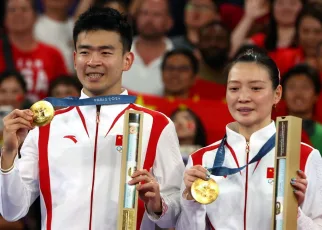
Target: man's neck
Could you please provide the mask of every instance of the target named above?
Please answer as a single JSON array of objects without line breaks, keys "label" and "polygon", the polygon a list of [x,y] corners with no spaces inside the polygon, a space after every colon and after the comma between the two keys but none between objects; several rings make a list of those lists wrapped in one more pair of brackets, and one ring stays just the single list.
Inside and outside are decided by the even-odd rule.
[{"label": "man's neck", "polygon": [[194,45],[198,44],[199,40],[199,38],[197,30],[192,28],[188,28],[186,33],[186,37],[189,42]]},{"label": "man's neck", "polygon": [[46,9],[45,11],[45,15],[51,19],[58,22],[63,22],[67,20],[68,18],[68,13],[61,10],[50,9]]},{"label": "man's neck", "polygon": [[[161,37],[157,39],[146,39],[142,37],[139,37],[136,43],[136,49],[139,55],[142,59],[145,65],[149,65],[152,61],[158,58],[164,54],[166,50],[166,44],[164,41],[164,37]],[[147,51],[148,49],[148,53]]]},{"label": "man's neck", "polygon": [[224,68],[214,68],[203,62],[200,68],[200,74],[201,76],[206,75],[206,77],[203,77],[206,79],[221,85],[225,85],[227,84],[227,80],[223,73],[224,72]]},{"label": "man's neck", "polygon": [[167,91],[166,89],[164,92],[164,97],[171,97],[183,99],[188,99],[189,97],[189,92],[175,92],[175,93]]},{"label": "man's neck", "polygon": [[10,42],[20,50],[25,51],[30,51],[34,49],[37,45],[37,43],[33,36],[33,34],[28,32],[29,33],[9,33],[8,36]]}]

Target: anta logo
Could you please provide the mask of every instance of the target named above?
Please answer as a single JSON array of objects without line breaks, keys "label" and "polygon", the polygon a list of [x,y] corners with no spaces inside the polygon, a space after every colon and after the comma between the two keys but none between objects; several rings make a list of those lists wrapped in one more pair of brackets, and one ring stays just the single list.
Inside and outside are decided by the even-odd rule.
[{"label": "anta logo", "polygon": [[77,140],[75,136],[73,135],[68,135],[63,137],[71,140],[75,143],[77,143]]}]

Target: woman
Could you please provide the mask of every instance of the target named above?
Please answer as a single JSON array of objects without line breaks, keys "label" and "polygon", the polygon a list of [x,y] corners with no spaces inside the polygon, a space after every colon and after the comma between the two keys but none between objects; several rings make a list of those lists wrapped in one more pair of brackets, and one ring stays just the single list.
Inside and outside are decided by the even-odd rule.
[{"label": "woman", "polygon": [[187,108],[179,108],[175,110],[171,116],[171,119],[174,123],[178,137],[180,146],[180,150],[185,164],[187,163],[188,156],[195,151],[200,148],[206,146],[206,133],[201,121],[197,115],[191,110]]},{"label": "woman", "polygon": [[[181,200],[182,208],[180,217],[178,221],[176,230],[186,229],[193,230],[203,230],[207,228],[218,229],[256,229],[271,230],[272,212],[273,183],[269,183],[273,177],[267,173],[269,168],[274,168],[275,148],[271,149],[259,162],[248,166],[238,173],[232,175],[222,176],[209,175],[204,167],[212,169],[221,140],[209,146],[201,149],[190,157],[184,177]],[[236,168],[244,166],[258,153],[260,148],[276,133],[275,123],[271,120],[272,109],[279,101],[282,94],[282,89],[279,83],[279,72],[273,60],[263,54],[248,51],[236,59],[228,68],[228,79],[226,99],[229,110],[235,121],[227,125],[226,130],[227,138],[223,147],[225,151],[224,166],[231,168]],[[322,200],[322,159],[319,152],[309,146],[302,144],[301,161],[303,166],[298,172],[297,178],[290,182],[294,188],[294,194],[299,204],[298,213],[298,230],[322,228],[322,210],[321,206]],[[205,180],[210,177],[216,181],[220,189],[220,193],[216,201],[208,205],[203,205],[195,202],[191,194],[191,185],[198,177]],[[309,157],[304,158],[305,154]]]},{"label": "woman", "polygon": [[322,153],[322,125],[314,120],[314,110],[321,91],[321,85],[319,73],[313,68],[306,64],[302,64],[294,67],[287,72],[282,79],[283,94],[286,104],[288,114],[299,117],[303,119],[303,125],[302,130],[309,136],[309,140],[312,145]]}]

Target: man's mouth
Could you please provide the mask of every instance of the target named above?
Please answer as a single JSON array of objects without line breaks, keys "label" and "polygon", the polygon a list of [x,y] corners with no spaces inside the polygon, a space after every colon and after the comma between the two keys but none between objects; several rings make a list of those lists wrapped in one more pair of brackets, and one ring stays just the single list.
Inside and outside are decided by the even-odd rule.
[{"label": "man's mouth", "polygon": [[87,77],[91,79],[98,79],[104,75],[105,74],[99,73],[87,73],[86,76]]}]

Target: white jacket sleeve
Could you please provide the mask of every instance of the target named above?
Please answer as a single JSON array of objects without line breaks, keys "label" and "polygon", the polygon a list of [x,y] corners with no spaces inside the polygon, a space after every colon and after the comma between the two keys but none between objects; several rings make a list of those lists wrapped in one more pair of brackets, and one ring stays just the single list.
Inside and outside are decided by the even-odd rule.
[{"label": "white jacket sleeve", "polygon": [[180,213],[180,200],[179,196],[180,192],[180,185],[182,180],[184,169],[184,164],[180,152],[178,138],[175,129],[174,124],[170,120],[168,124],[164,129],[161,134],[160,138],[158,142],[156,152],[156,156],[153,167],[152,172],[154,176],[158,182],[160,186],[160,191],[163,202],[163,215],[157,219],[155,216],[148,214],[149,219],[157,224],[160,228],[167,228],[174,227],[176,223],[178,217]]},{"label": "white jacket sleeve", "polygon": [[298,222],[298,230],[322,230],[322,158],[320,154],[317,150],[313,150],[308,159],[305,168],[305,173],[307,177],[308,183],[307,189],[304,200],[303,204],[299,207],[297,224]]},{"label": "white jacket sleeve", "polygon": [[38,140],[38,128],[33,129],[35,130],[30,131],[25,140],[21,149],[21,158],[15,160],[14,167],[11,171],[7,173],[2,173],[0,170],[0,194],[1,198],[0,205],[0,212],[3,217],[8,221],[15,221],[20,219],[28,213],[30,205],[32,204],[39,195],[38,168]]},{"label": "white jacket sleeve", "polygon": [[[182,195],[185,189],[185,185],[182,181],[181,189],[181,193],[180,197],[181,203],[181,213],[178,219],[178,221],[175,229],[178,230],[203,230],[207,229],[206,218],[206,206],[199,203],[193,200],[186,200]],[[192,158],[190,156],[187,164],[186,169],[188,169],[193,166]]]}]

